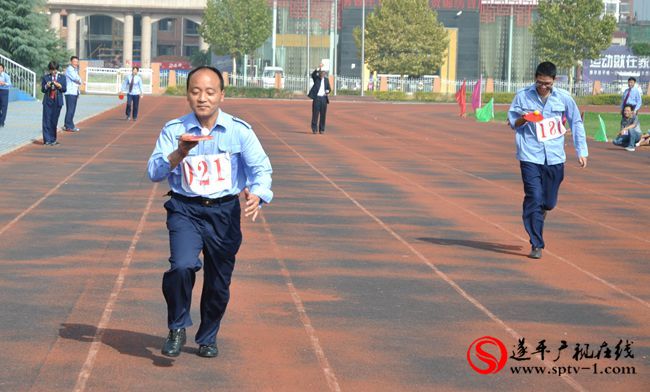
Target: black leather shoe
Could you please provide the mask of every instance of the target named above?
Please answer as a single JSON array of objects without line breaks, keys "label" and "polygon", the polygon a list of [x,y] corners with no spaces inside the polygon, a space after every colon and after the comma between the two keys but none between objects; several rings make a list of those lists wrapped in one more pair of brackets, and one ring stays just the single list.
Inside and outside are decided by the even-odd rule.
[{"label": "black leather shoe", "polygon": [[200,345],[198,350],[197,355],[201,357],[210,358],[217,357],[218,355],[218,349],[216,345],[217,344],[211,344],[209,345]]},{"label": "black leather shoe", "polygon": [[533,248],[530,253],[529,256],[529,258],[536,259],[541,259],[542,257],[542,248]]},{"label": "black leather shoe", "polygon": [[179,355],[183,346],[186,342],[186,332],[185,328],[176,329],[170,330],[167,338],[161,351],[163,355],[171,357],[175,357]]}]

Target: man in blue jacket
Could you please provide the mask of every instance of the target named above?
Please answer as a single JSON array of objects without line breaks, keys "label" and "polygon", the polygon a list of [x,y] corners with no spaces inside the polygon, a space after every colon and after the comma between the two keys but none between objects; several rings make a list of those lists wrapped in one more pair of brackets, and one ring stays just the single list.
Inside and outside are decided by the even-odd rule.
[{"label": "man in blue jacket", "polygon": [[53,146],[61,144],[57,140],[57,125],[61,109],[64,103],[64,99],[63,94],[66,90],[66,77],[58,71],[60,65],[55,61],[48,62],[48,73],[43,76],[41,82],[41,91],[44,93],[42,105],[43,103],[42,129],[44,145]]},{"label": "man in blue jacket", "polygon": [[[545,246],[543,235],[544,222],[548,211],[554,208],[557,204],[559,188],[564,176],[564,163],[566,159],[564,148],[564,135],[567,130],[564,125],[564,117],[571,130],[578,161],[581,167],[586,167],[588,154],[585,132],[579,109],[568,91],[553,87],[557,70],[552,62],[542,62],[536,69],[535,84],[517,91],[508,113],[509,124],[515,132],[515,139],[525,194],[522,217],[525,228],[530,238],[531,250],[529,257],[535,259],[542,258],[542,250]],[[524,115],[536,111],[542,114],[544,120],[537,122],[529,122]]]}]

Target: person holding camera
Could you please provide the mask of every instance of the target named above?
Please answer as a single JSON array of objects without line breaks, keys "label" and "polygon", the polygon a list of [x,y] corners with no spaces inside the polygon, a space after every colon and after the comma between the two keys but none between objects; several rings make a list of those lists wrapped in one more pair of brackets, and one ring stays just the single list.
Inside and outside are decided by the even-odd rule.
[{"label": "person holding camera", "polygon": [[42,103],[43,107],[42,125],[43,141],[44,145],[49,146],[53,146],[61,144],[57,140],[57,126],[59,117],[64,101],[63,93],[66,93],[66,80],[65,75],[59,73],[59,64],[55,61],[48,62],[48,73],[43,76],[41,82],[41,90],[44,95]]},{"label": "person holding camera", "polygon": [[325,129],[327,107],[329,100],[328,96],[331,90],[329,81],[321,63],[318,69],[314,70],[311,75],[314,83],[308,95],[313,101],[312,106],[312,112],[311,129],[313,134],[319,133],[324,135]]}]

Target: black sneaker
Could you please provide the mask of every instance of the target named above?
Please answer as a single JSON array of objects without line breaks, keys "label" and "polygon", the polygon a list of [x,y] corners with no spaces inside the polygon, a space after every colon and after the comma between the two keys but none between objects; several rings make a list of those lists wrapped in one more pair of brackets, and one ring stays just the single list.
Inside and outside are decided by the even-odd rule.
[{"label": "black sneaker", "polygon": [[211,344],[209,345],[200,345],[197,354],[198,356],[206,358],[210,358],[217,357],[218,355],[218,349],[216,345],[217,344]]},{"label": "black sneaker", "polygon": [[175,357],[179,355],[183,346],[186,342],[186,332],[185,328],[176,329],[170,330],[167,338],[161,351],[163,355],[171,357]]}]

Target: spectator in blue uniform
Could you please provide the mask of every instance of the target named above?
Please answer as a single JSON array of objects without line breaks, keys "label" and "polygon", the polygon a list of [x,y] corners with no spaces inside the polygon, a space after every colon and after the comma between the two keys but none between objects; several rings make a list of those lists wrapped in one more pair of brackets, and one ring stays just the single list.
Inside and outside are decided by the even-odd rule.
[{"label": "spectator in blue uniform", "polygon": [[76,111],[77,103],[80,92],[80,88],[83,83],[79,74],[79,60],[77,56],[72,56],[70,59],[70,63],[66,69],[65,75],[66,79],[66,92],[64,93],[66,110],[64,125],[64,131],[77,132],[80,130],[75,126],[74,117]]},{"label": "spectator in blue uniform", "polygon": [[636,80],[633,76],[628,79],[628,88],[624,91],[622,95],[621,106],[621,113],[622,113],[626,105],[632,105],[635,116],[640,109],[642,105],[642,101],[641,94],[639,89],[636,85]]},{"label": "spectator in blue uniform", "polygon": [[64,102],[63,94],[66,90],[66,77],[58,72],[59,64],[55,61],[48,62],[48,73],[43,76],[41,82],[41,90],[43,94],[43,106],[42,129],[44,145],[53,146],[60,144],[57,140],[57,126],[60,112]]},{"label": "spectator in blue uniform", "polygon": [[131,117],[134,122],[138,118],[139,104],[140,100],[143,96],[143,88],[142,79],[139,73],[139,67],[132,67],[132,74],[124,79],[121,91],[127,96],[126,112],[125,112],[127,122]]},{"label": "spectator in blue uniform", "polygon": [[[544,223],[547,212],[557,205],[559,188],[564,176],[564,163],[566,159],[564,148],[564,136],[566,129],[563,124],[564,117],[572,132],[573,142],[577,155],[577,159],[581,167],[587,167],[588,151],[583,123],[576,103],[567,91],[553,87],[557,71],[555,65],[550,62],[542,62],[536,69],[535,84],[517,91],[508,113],[508,121],[515,133],[516,153],[519,160],[525,195],[523,205],[523,222],[530,239],[531,249],[529,257],[535,259],[542,258],[542,250],[546,245],[543,238]],[[540,122],[529,122],[523,115],[538,110],[545,119]]]},{"label": "spectator in blue uniform", "polygon": [[5,71],[4,64],[0,64],[0,127],[4,127],[7,114],[9,97],[9,90],[12,86],[10,77]]},{"label": "spectator in blue uniform", "polygon": [[[170,245],[169,270],[164,273],[162,287],[167,306],[169,334],[161,350],[163,355],[174,357],[179,355],[186,340],[186,328],[192,325],[190,309],[195,273],[204,266],[204,280],[200,307],[201,321],[194,340],[199,346],[197,354],[202,357],[214,357],[218,355],[216,336],[230,296],[229,287],[237,253],[242,240],[240,225],[241,212],[239,194],[243,193],[245,201],[244,214],[255,221],[262,203],[268,203],[272,200],[270,162],[252,128],[247,123],[220,110],[224,97],[223,75],[217,68],[202,66],[189,73],[187,81],[187,99],[192,112],[169,122],[163,128],[148,163],[148,176],[153,181],[167,181],[171,190],[168,194],[171,198],[165,203]],[[212,140],[186,141],[178,138],[183,134],[211,136]],[[203,266],[198,256],[203,252]]]}]

